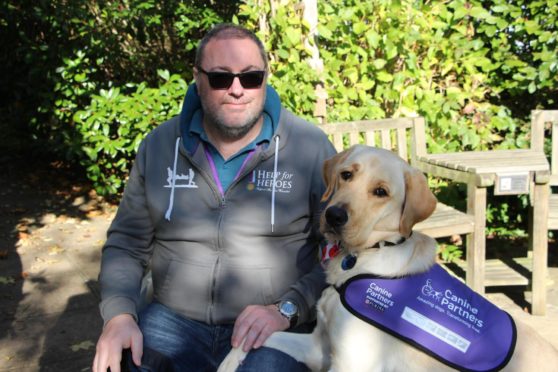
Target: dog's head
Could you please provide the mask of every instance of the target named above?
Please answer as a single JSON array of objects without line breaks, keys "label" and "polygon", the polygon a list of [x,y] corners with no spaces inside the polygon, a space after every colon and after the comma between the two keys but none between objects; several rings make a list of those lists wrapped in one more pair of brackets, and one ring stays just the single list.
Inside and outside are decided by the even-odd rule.
[{"label": "dog's head", "polygon": [[356,145],[324,161],[323,172],[326,188],[322,201],[330,200],[321,218],[320,229],[329,241],[341,241],[346,248],[352,251],[357,251],[372,246],[382,240],[395,240],[399,237],[409,237],[413,226],[431,215],[436,205],[436,199],[429,188],[425,176],[418,170],[410,166],[392,151],[361,145]]}]

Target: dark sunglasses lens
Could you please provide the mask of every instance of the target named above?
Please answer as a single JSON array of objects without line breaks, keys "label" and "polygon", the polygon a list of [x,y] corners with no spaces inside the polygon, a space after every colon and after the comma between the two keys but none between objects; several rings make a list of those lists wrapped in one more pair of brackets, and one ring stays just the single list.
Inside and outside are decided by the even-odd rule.
[{"label": "dark sunglasses lens", "polygon": [[240,82],[243,87],[247,89],[251,89],[260,87],[262,85],[264,76],[264,72],[262,71],[249,71],[251,72],[246,72],[239,75]]},{"label": "dark sunglasses lens", "polygon": [[231,86],[234,79],[234,75],[230,73],[211,72],[207,74],[210,86],[214,89],[227,89]]},{"label": "dark sunglasses lens", "polygon": [[235,77],[238,76],[241,84],[245,89],[251,89],[258,88],[262,85],[265,73],[264,71],[250,71],[245,73],[236,74],[225,72],[209,72],[205,74],[207,74],[210,86],[214,89],[228,89],[232,84]]}]

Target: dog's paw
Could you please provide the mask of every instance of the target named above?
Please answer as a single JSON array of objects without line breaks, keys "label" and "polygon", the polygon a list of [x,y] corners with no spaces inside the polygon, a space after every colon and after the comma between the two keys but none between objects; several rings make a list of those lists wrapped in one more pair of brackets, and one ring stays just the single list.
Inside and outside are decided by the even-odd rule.
[{"label": "dog's paw", "polygon": [[245,358],[247,353],[243,351],[241,347],[231,349],[231,350],[227,356],[220,365],[217,372],[235,372],[238,367],[243,362]]}]

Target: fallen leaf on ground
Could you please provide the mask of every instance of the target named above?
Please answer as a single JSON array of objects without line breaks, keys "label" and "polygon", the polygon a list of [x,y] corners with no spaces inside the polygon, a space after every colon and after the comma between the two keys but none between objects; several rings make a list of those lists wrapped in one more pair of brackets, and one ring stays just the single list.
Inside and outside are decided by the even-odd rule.
[{"label": "fallen leaf on ground", "polygon": [[97,210],[93,210],[88,212],[87,211],[86,215],[89,219],[90,218],[96,217],[102,215],[102,212]]},{"label": "fallen leaf on ground", "polygon": [[96,345],[92,342],[93,341],[87,340],[73,345],[71,346],[71,350],[74,352],[76,352],[80,350],[88,350]]},{"label": "fallen leaf on ground", "polygon": [[23,222],[16,225],[16,230],[19,232],[25,232],[27,231],[29,227],[27,223],[25,222]]},{"label": "fallen leaf on ground", "polygon": [[8,285],[9,284],[14,284],[15,282],[14,278],[12,277],[0,276],[0,284]]},{"label": "fallen leaf on ground", "polygon": [[[35,260],[40,263],[51,264],[57,263],[60,261],[55,259],[50,259],[46,260],[39,257],[35,257]],[[32,268],[34,267],[36,268],[35,264],[34,266],[33,264]]]},{"label": "fallen leaf on ground", "polygon": [[48,254],[51,255],[57,255],[63,252],[64,250],[65,249],[58,246],[59,245],[54,245],[48,249]]}]

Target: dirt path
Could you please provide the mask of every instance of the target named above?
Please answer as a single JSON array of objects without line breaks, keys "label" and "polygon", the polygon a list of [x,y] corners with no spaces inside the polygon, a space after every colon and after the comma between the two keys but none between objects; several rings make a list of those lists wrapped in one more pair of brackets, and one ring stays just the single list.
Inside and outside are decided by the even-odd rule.
[{"label": "dirt path", "polygon": [[99,266],[100,250],[105,238],[105,233],[115,208],[102,202],[83,180],[75,177],[73,170],[56,163],[19,162],[4,161],[0,166],[0,262],[0,371],[74,371],[89,370],[94,352],[94,346],[102,325],[97,306],[99,299],[97,280]]}]

